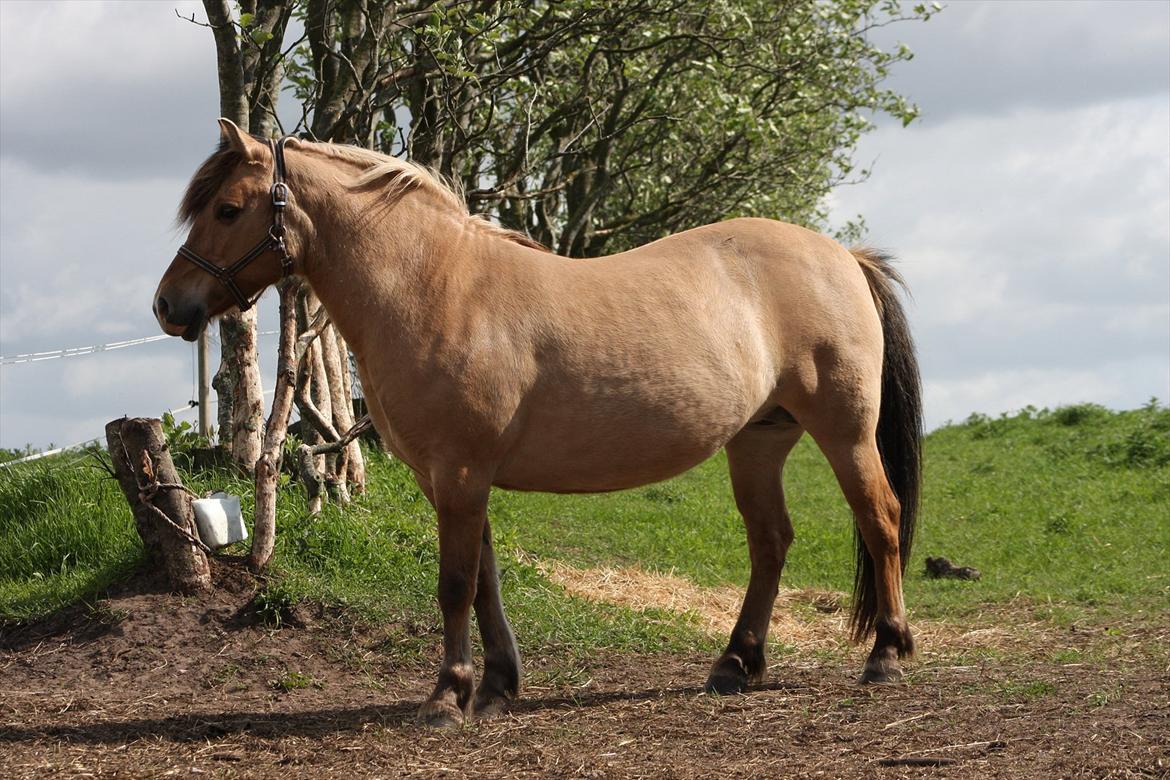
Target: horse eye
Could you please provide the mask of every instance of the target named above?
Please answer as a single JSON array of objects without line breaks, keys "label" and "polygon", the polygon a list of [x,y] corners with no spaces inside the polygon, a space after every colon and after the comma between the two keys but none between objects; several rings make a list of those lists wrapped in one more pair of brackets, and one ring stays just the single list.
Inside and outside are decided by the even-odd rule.
[{"label": "horse eye", "polygon": [[216,215],[217,219],[222,221],[229,222],[236,218],[241,213],[241,208],[234,205],[225,203],[220,205],[217,210]]}]

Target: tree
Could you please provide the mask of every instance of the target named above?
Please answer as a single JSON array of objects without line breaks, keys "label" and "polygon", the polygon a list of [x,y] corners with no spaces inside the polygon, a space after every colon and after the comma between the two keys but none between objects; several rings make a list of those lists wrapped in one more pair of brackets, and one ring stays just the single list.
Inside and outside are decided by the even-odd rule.
[{"label": "tree", "polygon": [[[203,0],[216,45],[221,115],[258,135],[270,135],[274,126],[276,101],[284,73],[284,59],[280,48],[293,8],[291,0],[241,0],[239,25],[234,21],[227,0]],[[261,453],[262,435],[263,399],[256,344],[256,312],[254,308],[245,312],[231,311],[220,317],[221,364],[212,383],[217,393],[220,443],[230,452],[232,463],[251,474]],[[238,34],[241,27],[247,34]]]},{"label": "tree", "polygon": [[304,9],[308,42],[296,51],[288,72],[314,138],[360,142],[431,166],[463,186],[470,208],[486,213],[567,255],[591,256],[632,246],[681,229],[742,214],[774,217],[818,227],[825,223],[824,195],[854,175],[853,148],[877,110],[911,122],[917,109],[881,85],[891,66],[912,56],[904,47],[887,53],[868,42],[871,30],[901,21],[928,18],[938,8],[919,5],[906,12],[896,0],[836,0],[828,4],[793,0],[648,0],[383,4],[366,0],[311,0]]},{"label": "tree", "polygon": [[[910,123],[917,109],[881,84],[892,66],[912,56],[904,47],[886,53],[869,42],[869,32],[889,24],[929,18],[940,7],[917,4],[908,11],[896,0],[444,0],[241,0],[235,23],[225,0],[204,0],[217,45],[223,114],[256,134],[272,133],[278,89],[286,78],[303,111],[296,131],[316,140],[357,143],[429,165],[463,188],[469,206],[567,255],[590,256],[621,250],[682,229],[738,215],[767,216],[823,228],[829,190],[867,172],[854,170],[853,149],[876,111]],[[346,476],[363,481],[359,449],[330,447],[349,426],[345,344],[314,311],[312,294],[300,293],[301,320],[295,360],[282,322],[282,377],[288,382],[295,363],[296,392],[284,388],[269,420],[265,459],[277,458],[284,432],[275,430],[295,397],[308,439],[301,453],[307,482],[344,484]],[[246,348],[255,323],[226,324],[224,365],[255,366]],[[228,431],[234,438],[260,431],[258,409],[235,402]],[[223,369],[221,407],[251,391],[250,379]],[[284,49],[284,32],[294,16],[303,24],[304,37]],[[292,290],[282,285],[282,316],[293,316]]]}]

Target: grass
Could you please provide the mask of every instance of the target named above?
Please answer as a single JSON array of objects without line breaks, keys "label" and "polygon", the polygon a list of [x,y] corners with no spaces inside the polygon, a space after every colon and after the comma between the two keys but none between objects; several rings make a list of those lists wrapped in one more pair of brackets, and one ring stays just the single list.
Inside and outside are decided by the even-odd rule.
[{"label": "grass", "polygon": [[140,563],[142,549],[123,495],[114,481],[105,479],[90,457],[73,454],[35,461],[0,471],[0,617],[20,617],[42,614],[62,605],[82,600],[130,574]]},{"label": "grass", "polygon": [[[1033,618],[1066,624],[1096,613],[1165,612],[1170,603],[1170,522],[1170,411],[1154,404],[1121,413],[1084,405],[991,418],[977,415],[933,432],[926,441],[925,490],[920,531],[906,581],[907,602],[915,616],[959,616],[1003,604],[1031,610]],[[744,584],[748,569],[746,545],[721,456],[672,481],[615,495],[561,496],[495,491],[490,509],[501,561],[503,590],[524,654],[585,653],[603,647],[642,651],[696,647],[694,627],[673,613],[638,613],[572,598],[543,576],[529,560],[558,560],[577,566],[636,566],[683,575],[703,584]],[[369,493],[344,510],[329,506],[316,518],[306,515],[302,490],[292,485],[281,491],[274,578],[256,600],[260,616],[278,625],[300,599],[320,600],[395,627],[394,651],[410,655],[428,645],[440,623],[434,597],[437,564],[436,535],[432,511],[403,465],[378,452],[369,452]],[[0,618],[28,619],[95,595],[139,566],[142,553],[129,511],[117,486],[86,457],[73,454],[0,470]],[[831,472],[807,437],[795,450],[786,469],[786,488],[797,534],[784,576],[786,586],[849,590],[852,576],[852,522]],[[926,555],[942,555],[984,573],[977,583],[929,580],[921,573]],[[246,517],[252,514],[250,485],[221,473],[184,474],[184,481],[198,493],[217,487],[242,495]]]}]

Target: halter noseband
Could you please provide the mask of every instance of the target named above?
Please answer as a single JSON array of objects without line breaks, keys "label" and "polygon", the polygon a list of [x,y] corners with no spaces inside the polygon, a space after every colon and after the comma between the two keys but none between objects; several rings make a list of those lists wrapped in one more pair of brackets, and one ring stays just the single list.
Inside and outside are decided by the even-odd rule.
[{"label": "halter noseband", "polygon": [[286,247],[283,213],[288,201],[289,190],[285,180],[284,147],[290,136],[286,136],[276,140],[269,140],[268,144],[272,152],[274,161],[273,183],[270,190],[272,201],[273,215],[272,224],[266,236],[238,260],[226,268],[218,266],[209,261],[185,244],[178,249],[178,254],[220,281],[234,297],[241,311],[246,311],[258,300],[264,288],[259,291],[250,299],[245,297],[235,282],[235,277],[254,260],[268,250],[276,252],[279,258],[283,277],[291,275],[293,268],[293,261]]}]

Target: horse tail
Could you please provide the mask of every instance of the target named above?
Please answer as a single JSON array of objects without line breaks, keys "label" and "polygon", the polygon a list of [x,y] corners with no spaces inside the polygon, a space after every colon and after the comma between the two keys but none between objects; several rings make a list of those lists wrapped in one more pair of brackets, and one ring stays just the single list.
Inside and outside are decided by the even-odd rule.
[{"label": "horse tail", "polygon": [[[878,447],[890,487],[900,503],[899,544],[901,568],[904,574],[910,556],[919,504],[921,479],[922,406],[920,373],[907,318],[895,288],[907,289],[905,281],[891,264],[891,255],[869,248],[850,249],[865,274],[881,321],[883,334],[883,359],[880,409],[876,435]],[[855,527],[856,563],[851,629],[854,639],[859,642],[874,630],[877,619],[877,599],[874,561]]]}]

